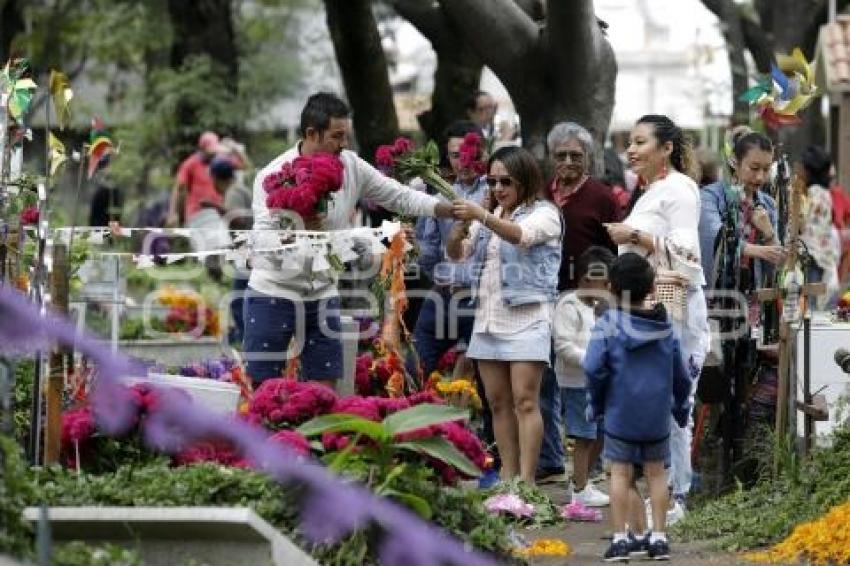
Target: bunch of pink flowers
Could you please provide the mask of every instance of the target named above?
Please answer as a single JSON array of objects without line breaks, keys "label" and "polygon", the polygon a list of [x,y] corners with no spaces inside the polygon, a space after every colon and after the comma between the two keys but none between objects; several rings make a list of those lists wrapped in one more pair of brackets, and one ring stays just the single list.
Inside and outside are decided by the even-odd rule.
[{"label": "bunch of pink flowers", "polygon": [[300,156],[290,163],[283,164],[280,170],[269,174],[263,179],[263,187],[267,194],[266,205],[271,209],[280,209],[291,210],[306,219],[326,210],[326,202],[332,192],[340,190],[343,180],[344,166],[338,156],[326,153],[318,153],[308,156]]}]

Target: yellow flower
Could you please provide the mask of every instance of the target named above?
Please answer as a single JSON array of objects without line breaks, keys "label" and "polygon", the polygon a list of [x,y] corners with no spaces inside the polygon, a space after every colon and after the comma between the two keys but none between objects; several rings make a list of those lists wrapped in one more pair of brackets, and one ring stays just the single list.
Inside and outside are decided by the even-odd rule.
[{"label": "yellow flower", "polygon": [[537,539],[529,547],[522,549],[517,549],[514,553],[520,557],[549,556],[568,556],[571,552],[569,545],[563,541],[555,539]]},{"label": "yellow flower", "polygon": [[812,565],[843,564],[850,563],[850,500],[833,508],[822,517],[813,521],[798,525],[788,537],[768,550],[748,553],[743,556],[747,561],[762,563],[785,563],[803,561]]}]

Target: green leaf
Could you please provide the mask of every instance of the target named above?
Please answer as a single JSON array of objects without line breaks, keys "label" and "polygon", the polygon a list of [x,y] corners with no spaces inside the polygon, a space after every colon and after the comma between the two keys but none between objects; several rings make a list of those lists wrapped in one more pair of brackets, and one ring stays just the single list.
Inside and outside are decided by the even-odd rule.
[{"label": "green leaf", "polygon": [[327,432],[346,432],[363,435],[378,442],[385,442],[389,436],[382,425],[355,415],[343,414],[331,414],[317,417],[301,425],[297,430],[303,435],[308,437],[318,435]]},{"label": "green leaf", "polygon": [[395,444],[396,448],[401,449],[405,449],[430,456],[437,459],[446,464],[450,465],[466,475],[473,477],[479,476],[481,472],[476,465],[472,462],[452,444],[444,438],[440,437],[428,437],[430,438],[417,439]]},{"label": "green leaf", "polygon": [[383,495],[394,499],[407,506],[419,515],[425,520],[429,520],[433,517],[433,512],[429,503],[423,498],[414,494],[401,492],[393,489],[388,489],[383,492]]},{"label": "green leaf", "polygon": [[416,430],[433,425],[459,420],[469,420],[469,411],[449,405],[421,404],[387,416],[383,422],[383,429],[392,437],[399,434]]}]

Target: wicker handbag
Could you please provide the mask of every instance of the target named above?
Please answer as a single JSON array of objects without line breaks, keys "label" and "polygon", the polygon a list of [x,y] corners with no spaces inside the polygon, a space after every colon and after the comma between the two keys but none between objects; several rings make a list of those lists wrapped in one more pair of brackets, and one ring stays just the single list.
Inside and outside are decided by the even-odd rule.
[{"label": "wicker handbag", "polygon": [[[668,313],[674,320],[681,321],[686,320],[687,302],[687,289],[689,281],[688,277],[672,269],[672,260],[669,250],[665,244],[664,248],[667,261],[667,265],[662,267],[658,253],[653,253],[650,260],[655,271],[655,284],[654,289],[645,299],[646,308],[652,308],[659,303],[663,304]],[[655,249],[659,250],[659,242],[657,238]]]}]

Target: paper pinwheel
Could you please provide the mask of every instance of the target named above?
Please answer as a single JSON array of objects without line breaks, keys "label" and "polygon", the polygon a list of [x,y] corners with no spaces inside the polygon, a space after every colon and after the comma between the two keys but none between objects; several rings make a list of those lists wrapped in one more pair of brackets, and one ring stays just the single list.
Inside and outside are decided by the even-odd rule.
[{"label": "paper pinwheel", "polygon": [[90,135],[90,141],[88,149],[88,178],[90,179],[94,174],[100,161],[107,155],[115,152],[112,140],[105,129],[102,119],[96,116],[92,120],[92,129]]},{"label": "paper pinwheel", "polygon": [[0,74],[0,92],[5,92],[9,94],[8,110],[10,115],[16,122],[20,122],[29,108],[34,92],[38,85],[29,77],[30,73],[29,62],[25,59],[14,59],[8,61]]},{"label": "paper pinwheel", "polygon": [[70,106],[70,102],[74,95],[73,91],[70,87],[70,83],[68,77],[63,73],[52,69],[50,73],[49,88],[56,112],[58,122],[61,130],[63,130],[70,120],[71,116]]},{"label": "paper pinwheel", "polygon": [[819,94],[812,67],[799,48],[795,48],[790,55],[779,55],[776,63],[772,65],[770,75],[760,79],[757,85],[744,92],[740,98],[755,106],[757,112],[766,126],[777,130],[780,126],[799,124],[801,121],[797,114],[808,106]]}]

